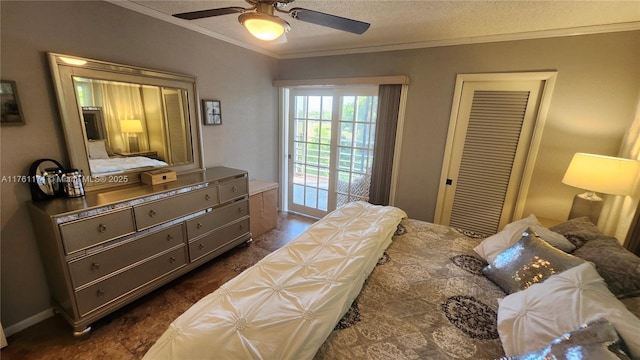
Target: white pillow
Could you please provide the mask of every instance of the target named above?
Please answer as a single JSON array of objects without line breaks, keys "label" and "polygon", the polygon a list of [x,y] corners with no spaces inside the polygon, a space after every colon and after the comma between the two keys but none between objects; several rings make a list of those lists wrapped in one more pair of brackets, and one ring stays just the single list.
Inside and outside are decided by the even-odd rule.
[{"label": "white pillow", "polygon": [[504,227],[502,231],[483,240],[474,250],[484,259],[489,263],[493,261],[497,255],[511,246],[521,238],[526,230],[530,227],[541,238],[551,245],[565,252],[572,252],[576,247],[562,235],[554,232],[546,228],[539,223],[535,215],[531,214],[526,218],[512,222]]},{"label": "white pillow", "polygon": [[640,357],[640,320],[629,311],[609,290],[592,263],[587,262],[549,277],[545,282],[532,285],[527,289],[509,295],[500,301],[498,312],[498,331],[506,356],[514,356],[542,349],[552,340],[566,333],[577,329],[582,325],[600,318],[605,318],[612,323],[626,344],[633,357]]},{"label": "white pillow", "polygon": [[92,159],[109,159],[109,156],[106,150],[106,148],[104,140],[96,140],[92,141],[88,141],[88,146],[89,158]]}]

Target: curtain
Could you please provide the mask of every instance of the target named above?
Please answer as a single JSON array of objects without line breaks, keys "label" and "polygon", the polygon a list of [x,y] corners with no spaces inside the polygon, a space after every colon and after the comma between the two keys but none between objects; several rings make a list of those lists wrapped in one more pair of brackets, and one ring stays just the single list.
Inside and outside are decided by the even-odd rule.
[{"label": "curtain", "polygon": [[371,183],[369,195],[369,202],[378,205],[389,205],[389,200],[392,172],[394,151],[402,85],[396,84],[390,85],[380,85],[378,99],[377,125],[374,149],[374,157],[372,167]]},{"label": "curtain", "polygon": [[143,133],[137,134],[140,151],[149,149],[147,133],[146,119],[139,85],[135,84],[130,85],[123,83],[110,83],[102,82],[94,83],[94,100],[97,106],[101,106],[108,135],[108,141],[112,150],[116,152],[123,152],[130,151],[127,135],[121,131],[120,120],[140,120],[142,124]]},{"label": "curtain", "polygon": [[[637,215],[634,221],[634,215],[639,207],[640,193],[640,179],[636,179],[636,187],[634,193],[630,196],[608,196],[605,202],[598,225],[606,234],[614,236],[623,243],[627,237],[627,240],[625,244],[628,248],[632,245],[629,241],[631,234],[638,231],[635,227],[640,227]],[[636,109],[635,119],[625,135],[618,157],[640,160],[640,97]],[[635,244],[635,246],[640,246],[640,244]]]}]

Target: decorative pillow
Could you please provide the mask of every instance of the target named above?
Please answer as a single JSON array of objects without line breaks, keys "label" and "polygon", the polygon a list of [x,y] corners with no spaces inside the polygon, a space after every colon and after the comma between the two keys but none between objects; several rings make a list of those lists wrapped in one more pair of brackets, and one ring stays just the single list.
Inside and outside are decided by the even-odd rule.
[{"label": "decorative pillow", "polygon": [[493,261],[497,255],[515,243],[530,226],[539,236],[544,240],[553,246],[566,252],[572,252],[576,247],[568,241],[565,237],[542,226],[533,213],[526,218],[513,222],[505,226],[502,231],[483,240],[474,250],[484,259],[488,262]]},{"label": "decorative pillow", "polygon": [[544,349],[519,356],[502,357],[500,360],[536,360],[559,359],[587,359],[610,360],[630,360],[629,355],[625,351],[624,343],[620,338],[613,324],[605,319],[598,319],[578,329],[562,335],[551,341]]},{"label": "decorative pillow", "polygon": [[508,295],[500,302],[498,310],[498,331],[506,356],[512,356],[542,349],[553,339],[582,325],[603,317],[612,322],[625,343],[632,357],[640,357],[640,320],[635,316],[610,292],[592,264],[587,262],[549,277],[545,282],[532,285],[528,289]]},{"label": "decorative pillow", "polygon": [[599,228],[590,221],[588,217],[578,217],[550,227],[549,229],[566,237],[571,243],[575,245],[577,249],[583,246],[589,240],[599,236],[603,235]]},{"label": "decorative pillow", "polygon": [[611,292],[619,298],[640,296],[640,258],[623,247],[616,238],[610,237],[605,235],[601,235],[590,240],[583,246],[574,252],[573,255],[594,263],[598,272],[604,279]]},{"label": "decorative pillow", "polygon": [[89,158],[92,159],[109,159],[109,156],[106,150],[105,140],[95,140],[93,141],[88,141],[88,146]]},{"label": "decorative pillow", "polygon": [[503,289],[508,294],[523,290],[536,283],[542,282],[554,274],[584,263],[584,260],[568,254],[551,246],[529,228],[516,243],[496,256],[492,262],[482,270],[485,275]]}]

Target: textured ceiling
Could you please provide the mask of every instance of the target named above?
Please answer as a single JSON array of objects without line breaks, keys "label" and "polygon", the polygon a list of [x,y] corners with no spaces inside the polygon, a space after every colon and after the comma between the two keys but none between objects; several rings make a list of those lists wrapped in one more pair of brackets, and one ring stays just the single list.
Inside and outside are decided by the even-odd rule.
[{"label": "textured ceiling", "polygon": [[433,46],[556,36],[587,33],[640,29],[640,0],[630,1],[406,1],[355,0],[349,1],[317,0],[297,0],[285,8],[300,7],[371,23],[370,29],[361,36],[295,20],[284,14],[277,15],[291,23],[291,31],[286,35],[287,41],[278,43],[262,42],[251,37],[239,23],[236,14],[193,20],[180,20],[169,15],[176,13],[231,6],[250,7],[243,0],[229,1],[214,0],[204,1],[183,0],[179,1],[161,0],[157,1],[139,0],[109,0],[114,4],[147,14],[229,42],[279,58],[285,58],[426,47]]}]

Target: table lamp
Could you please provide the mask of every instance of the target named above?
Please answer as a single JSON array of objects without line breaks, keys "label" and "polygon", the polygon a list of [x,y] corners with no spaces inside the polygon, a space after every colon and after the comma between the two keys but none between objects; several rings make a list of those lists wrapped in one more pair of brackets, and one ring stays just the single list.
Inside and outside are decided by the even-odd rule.
[{"label": "table lamp", "polygon": [[586,216],[596,225],[603,205],[603,199],[596,194],[596,192],[613,195],[632,195],[640,167],[640,161],[614,157],[583,153],[576,153],[572,159],[562,180],[564,184],[587,190],[586,192],[575,196],[569,216],[569,219]]},{"label": "table lamp", "polygon": [[137,120],[120,120],[121,130],[123,133],[127,133],[129,148],[129,152],[134,153],[140,151],[139,147],[138,134],[143,132],[141,120]]}]

